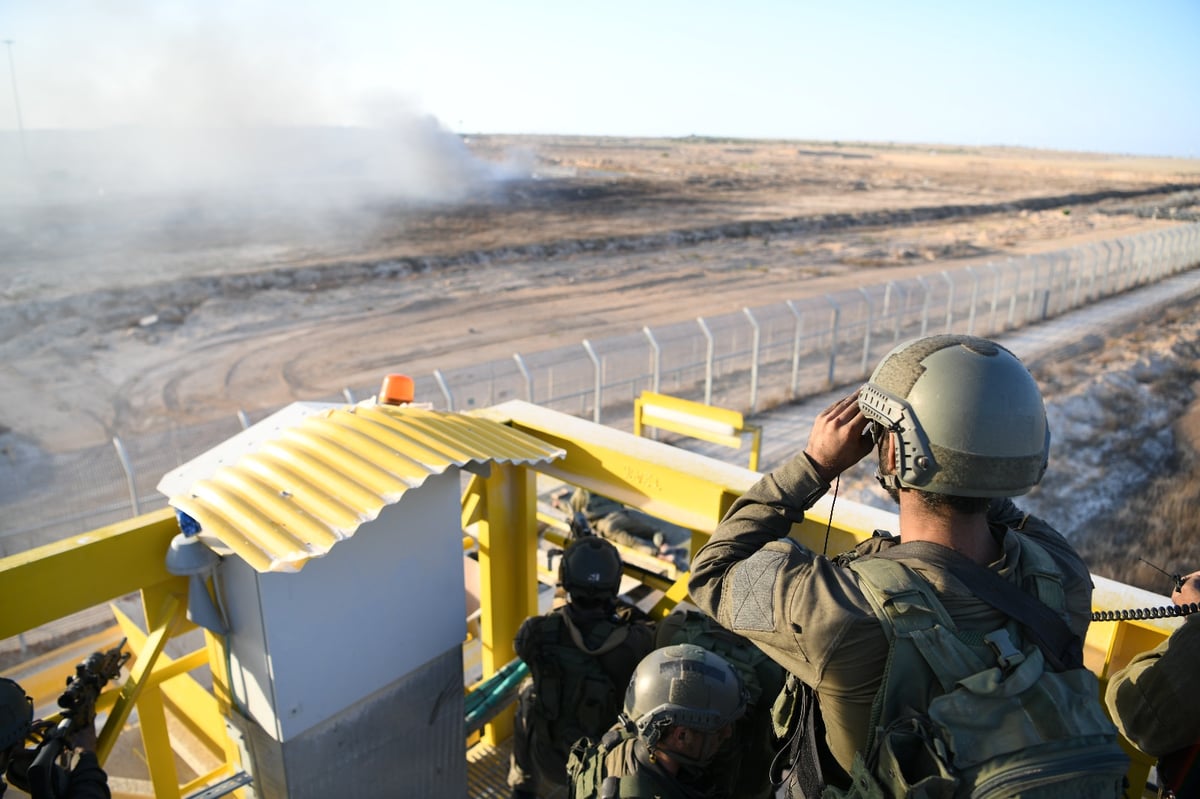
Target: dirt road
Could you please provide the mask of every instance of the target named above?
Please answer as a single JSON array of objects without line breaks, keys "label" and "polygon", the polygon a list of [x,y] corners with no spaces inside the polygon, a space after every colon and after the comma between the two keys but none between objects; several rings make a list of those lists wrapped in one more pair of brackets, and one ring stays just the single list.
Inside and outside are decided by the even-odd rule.
[{"label": "dirt road", "polygon": [[142,199],[88,212],[86,226],[63,223],[62,234],[18,249],[0,296],[0,437],[53,451],[105,442],[114,435],[182,425],[302,399],[334,397],[346,386],[374,385],[389,370],[417,375],[674,322],[884,281],[1158,228],[1194,214],[1200,163],[1024,151],[695,140],[599,140],[502,137],[471,140],[473,157],[496,164],[522,149],[529,170],[523,179],[488,183],[468,201],[430,209],[381,203],[308,222],[249,204],[222,213],[174,214],[171,226],[131,225],[128,210],[145,209]]}]

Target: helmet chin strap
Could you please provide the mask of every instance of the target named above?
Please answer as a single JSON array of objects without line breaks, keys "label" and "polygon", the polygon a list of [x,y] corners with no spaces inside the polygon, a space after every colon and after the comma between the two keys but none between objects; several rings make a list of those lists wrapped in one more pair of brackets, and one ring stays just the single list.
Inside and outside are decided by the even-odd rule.
[{"label": "helmet chin strap", "polygon": [[897,474],[893,473],[889,474],[884,474],[881,469],[877,467],[874,476],[884,490],[889,492],[901,490],[902,487]]}]

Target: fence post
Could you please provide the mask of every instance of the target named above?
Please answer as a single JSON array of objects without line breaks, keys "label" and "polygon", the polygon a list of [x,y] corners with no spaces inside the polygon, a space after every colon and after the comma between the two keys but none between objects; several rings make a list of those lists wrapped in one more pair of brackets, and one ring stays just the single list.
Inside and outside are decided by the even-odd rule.
[{"label": "fence post", "polygon": [[837,337],[840,318],[840,308],[831,296],[826,295],[825,299],[833,308],[833,312],[830,331],[830,346],[827,376],[827,385],[831,386],[835,385],[834,380],[837,349]]},{"label": "fence post", "polygon": [[707,345],[705,364],[705,384],[704,401],[706,405],[712,405],[712,392],[714,372],[715,348],[715,343],[713,335],[702,317],[697,317],[697,321],[706,339]]},{"label": "fence post", "polygon": [[1128,268],[1126,261],[1126,252],[1127,248],[1124,240],[1119,238],[1114,242],[1119,250],[1116,279],[1117,284],[1114,288],[1113,294],[1118,293],[1126,288],[1126,276]]},{"label": "fence post", "polygon": [[928,315],[931,296],[930,288],[924,276],[918,275],[916,279],[923,291],[923,301],[921,317],[921,337],[927,335],[928,321]]},{"label": "fence post", "polygon": [[873,310],[868,293],[864,287],[860,287],[859,291],[863,298],[866,309],[866,322],[863,340],[863,348],[862,361],[860,367],[860,372],[864,374],[869,374],[868,370],[872,335],[873,315]]},{"label": "fence post", "polygon": [[798,392],[802,315],[796,307],[793,300],[787,300],[785,304],[789,309],[793,315],[795,320],[792,359],[791,394],[792,399],[796,399]]},{"label": "fence post", "polygon": [[452,412],[455,410],[453,397],[446,380],[440,369],[434,369],[433,375],[447,403],[447,410]]},{"label": "fence post", "polygon": [[757,400],[761,335],[760,327],[750,308],[744,306],[743,310],[753,329],[752,348],[752,355],[750,397],[750,414],[756,413],[757,407]]},{"label": "fence post", "polygon": [[1098,284],[1101,253],[1101,249],[1099,245],[1093,244],[1089,244],[1088,249],[1092,257],[1088,291],[1085,295],[1085,301],[1090,303],[1096,301],[1099,296]]},{"label": "fence post", "polygon": [[1030,286],[1026,313],[1024,322],[1027,323],[1034,319],[1034,305],[1039,283],[1039,263],[1036,256],[1026,256],[1025,260],[1032,266],[1032,280]]},{"label": "fence post", "polygon": [[1069,249],[1072,253],[1067,259],[1067,269],[1070,270],[1070,265],[1075,264],[1075,292],[1070,299],[1070,307],[1075,308],[1079,308],[1079,296],[1080,290],[1084,285],[1084,252],[1078,247],[1073,247]]},{"label": "fence post", "polygon": [[593,414],[593,421],[597,424],[601,424],[602,384],[602,377],[601,362],[589,340],[583,339],[582,345],[593,364],[594,368],[594,388],[595,400]]},{"label": "fence post", "polygon": [[1100,296],[1107,296],[1113,293],[1113,275],[1117,269],[1116,259],[1118,252],[1113,242],[1106,240],[1103,243],[1105,251],[1105,260],[1103,273],[1101,281],[1101,287]]},{"label": "fence post", "polygon": [[953,308],[955,297],[955,284],[946,270],[942,270],[941,275],[948,288],[948,293],[946,309],[946,324],[945,333],[949,334],[953,332],[952,328],[953,324]]},{"label": "fence post", "polygon": [[125,447],[119,437],[114,436],[112,442],[126,476],[132,513],[133,517],[140,515],[140,506],[137,493],[135,472]]},{"label": "fence post", "polygon": [[513,358],[521,373],[526,383],[526,400],[532,404],[535,402],[534,397],[534,389],[532,376],[522,356],[518,353],[514,353]]},{"label": "fence post", "polygon": [[901,287],[899,284],[895,284],[894,281],[889,281],[889,288],[895,285],[904,294],[904,302],[903,309],[894,314],[895,322],[893,326],[893,344],[899,343],[904,315],[907,311],[908,307],[909,289]]},{"label": "fence post", "polygon": [[1013,329],[1015,322],[1015,309],[1021,283],[1022,270],[1012,257],[1007,258],[1007,264],[1013,267],[1015,274],[1015,282],[1010,297],[1008,317],[1006,325],[1006,329]]},{"label": "fence post", "polygon": [[974,335],[979,291],[979,276],[973,266],[966,267],[972,279],[972,291],[970,305],[968,324],[967,335]]},{"label": "fence post", "polygon": [[651,330],[648,326],[643,326],[643,332],[651,346],[652,370],[652,391],[655,393],[660,393],[661,372],[661,348]]},{"label": "fence post", "polygon": [[1001,281],[1001,274],[999,269],[994,263],[990,262],[986,265],[993,275],[993,289],[990,307],[988,336],[993,334],[997,331],[996,316],[998,306]]}]

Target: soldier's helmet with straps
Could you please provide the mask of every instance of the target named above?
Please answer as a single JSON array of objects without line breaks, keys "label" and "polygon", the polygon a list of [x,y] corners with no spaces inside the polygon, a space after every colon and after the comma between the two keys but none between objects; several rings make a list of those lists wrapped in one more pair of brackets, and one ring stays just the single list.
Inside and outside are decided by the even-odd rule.
[{"label": "soldier's helmet with straps", "polygon": [[714,732],[737,720],[745,713],[747,696],[737,673],[724,658],[693,644],[676,644],[652,651],[637,666],[626,693],[623,715],[649,747],[653,747],[667,728],[678,725],[703,732]]},{"label": "soldier's helmet with straps", "polygon": [[560,582],[564,590],[574,599],[600,600],[616,598],[622,576],[622,562],[619,552],[611,542],[596,536],[588,536],[574,541],[566,548],[560,562]]},{"label": "soldier's helmet with straps", "polygon": [[897,346],[883,359],[859,393],[859,405],[866,417],[896,438],[896,472],[879,476],[886,489],[910,488],[940,494],[970,497],[1009,497],[1023,494],[1039,483],[1047,466],[1050,437],[1041,393],[1031,373],[1014,354],[992,341],[971,336],[946,334],[920,338]]}]

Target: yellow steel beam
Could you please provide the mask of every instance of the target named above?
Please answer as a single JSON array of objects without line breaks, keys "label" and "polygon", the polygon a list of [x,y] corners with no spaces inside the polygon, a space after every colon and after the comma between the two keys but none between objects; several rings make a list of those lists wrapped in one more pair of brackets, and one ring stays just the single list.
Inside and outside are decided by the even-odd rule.
[{"label": "yellow steel beam", "polygon": [[[229,655],[227,641],[224,637],[205,630],[206,647],[213,684],[212,696],[217,710],[216,716],[205,715],[201,718],[214,718],[213,723],[221,728],[219,732],[214,730],[211,734],[222,747],[225,760],[235,772],[242,762],[238,743],[230,737],[224,723],[224,719],[230,717],[235,711],[229,671]],[[238,797],[248,796],[250,792],[245,789],[240,789],[233,794]]]},{"label": "yellow steel beam", "polygon": [[229,764],[225,764],[205,774],[199,776],[184,785],[180,786],[180,794],[184,796],[190,796],[194,793],[225,778],[232,776],[235,772]]},{"label": "yellow steel beam", "polygon": [[488,414],[506,420],[514,426],[566,451],[566,458],[539,467],[540,472],[640,509],[654,516],[701,533],[710,533],[733,501],[759,478],[757,473],[667,445],[521,401],[510,401],[486,410]]},{"label": "yellow steel beam", "polygon": [[682,601],[688,599],[688,581],[690,577],[690,572],[684,572],[672,586],[665,591],[663,596],[650,611],[649,615],[656,620],[660,620],[666,617]]},{"label": "yellow steel beam", "polygon": [[[131,673],[121,690],[120,695],[101,732],[97,747],[97,756],[103,765],[117,737],[149,680],[158,657],[174,629],[183,618],[186,605],[181,598],[173,596],[168,598],[167,605],[159,615],[163,620],[162,624],[152,630],[142,647],[137,650]],[[171,757],[169,740],[155,741],[147,738],[147,719],[139,712],[143,735],[143,742],[152,774],[156,766],[174,771],[174,763],[165,764],[161,762],[163,746],[167,750],[167,760]]]},{"label": "yellow steel beam", "polygon": [[[527,467],[496,463],[489,478],[472,484],[476,490],[468,502],[482,511],[477,520],[478,527],[481,603],[480,633],[484,677],[490,676],[514,658],[513,640],[520,625],[526,618],[537,613],[536,540],[536,475]],[[511,709],[494,718],[485,729],[484,738],[492,745],[508,738],[513,730]]]},{"label": "yellow steel beam", "polygon": [[172,510],[166,509],[0,559],[0,630],[1,640],[160,582],[177,581],[186,588],[186,578],[175,578],[165,570],[165,557],[171,538],[179,531]]},{"label": "yellow steel beam", "polygon": [[[156,664],[146,678],[146,684],[159,687],[166,696],[168,704],[178,711],[178,718],[216,759],[227,759],[228,736],[217,700],[197,681],[185,673],[210,663],[208,649],[198,649],[177,660],[164,653],[160,654]],[[133,651],[140,652],[145,649],[149,636],[134,622],[114,607],[114,613]]]},{"label": "yellow steel beam", "polygon": [[162,692],[155,690],[142,690],[137,700],[138,718],[148,768],[156,799],[176,799],[182,795],[179,784],[178,773],[175,766],[175,756],[170,741]]}]

